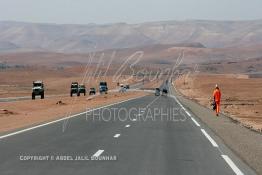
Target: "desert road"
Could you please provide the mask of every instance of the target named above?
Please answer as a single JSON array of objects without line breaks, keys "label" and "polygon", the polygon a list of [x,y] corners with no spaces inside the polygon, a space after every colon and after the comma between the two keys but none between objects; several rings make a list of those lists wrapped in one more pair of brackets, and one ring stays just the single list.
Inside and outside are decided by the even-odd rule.
[{"label": "desert road", "polygon": [[[230,175],[253,174],[253,171],[246,165],[237,163],[241,160],[232,159],[232,155],[225,151],[226,146],[221,143],[216,141],[213,135],[193,114],[188,111],[176,100],[174,96],[154,96],[153,94],[147,96],[127,101],[102,108],[96,109],[90,112],[73,117],[67,120],[63,120],[49,123],[40,127],[32,128],[9,135],[0,136],[0,175],[12,174],[27,175],[47,175],[73,175],[83,174],[98,175],[102,174],[113,175],[144,175],[148,174],[153,175],[169,175],[173,174],[184,175]],[[127,116],[125,111],[133,111]],[[171,114],[170,109],[176,110]]]}]

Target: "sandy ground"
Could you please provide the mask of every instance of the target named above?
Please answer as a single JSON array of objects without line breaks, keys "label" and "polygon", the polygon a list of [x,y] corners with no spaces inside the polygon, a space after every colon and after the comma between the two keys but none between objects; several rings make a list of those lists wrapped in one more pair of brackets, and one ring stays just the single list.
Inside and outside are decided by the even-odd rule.
[{"label": "sandy ground", "polygon": [[[114,76],[114,68],[110,69],[111,73],[108,75],[104,76],[105,68],[98,69],[98,75],[93,73],[97,71],[95,66],[86,68],[77,66],[60,69],[57,69],[49,67],[32,67],[34,66],[22,69],[9,69],[0,71],[0,98],[31,96],[32,90],[32,81],[37,80],[43,80],[45,87],[45,97],[50,96],[41,101],[37,96],[37,100],[26,100],[10,102],[0,102],[0,132],[5,132],[14,130],[43,122],[48,121],[67,116],[71,113],[73,114],[84,111],[87,108],[92,108],[135,97],[147,94],[143,92],[128,92],[124,93],[112,92],[106,95],[95,96],[95,98],[90,99],[89,96],[70,97],[70,87],[71,83],[76,81],[80,83],[83,82],[86,86],[88,92],[91,87],[95,87],[98,91],[100,81],[106,81],[108,85],[109,90],[120,88],[116,84],[132,85],[133,84],[139,83],[138,79],[129,75]],[[143,87],[152,88],[160,87],[162,80],[150,82],[146,81]],[[53,96],[55,95],[63,95],[61,96]],[[57,104],[60,100],[61,102]]]},{"label": "sandy ground", "polygon": [[23,101],[9,102],[1,103],[0,118],[0,132],[4,132],[11,131],[16,129],[25,127],[52,120],[68,116],[70,113],[72,114],[84,111],[89,108],[93,108],[95,107],[102,106],[116,102],[132,98],[142,96],[147,94],[143,92],[132,92],[120,93],[116,92],[114,93],[109,93],[106,95],[100,95],[90,99],[90,96],[72,97],[67,97],[59,98],[59,97],[44,99],[45,100],[38,99],[34,101],[29,100]]},{"label": "sandy ground", "polygon": [[61,70],[57,70],[46,68],[37,68],[20,69],[8,70],[0,71],[0,98],[13,97],[27,96],[31,96],[32,90],[32,82],[35,80],[43,80],[45,87],[45,96],[51,95],[70,94],[70,87],[72,82],[77,82],[80,84],[85,84],[88,91],[92,87],[98,89],[100,81],[107,81],[109,89],[113,89],[117,87],[117,83],[130,84],[136,83],[133,77],[123,75],[117,79],[112,75],[104,76],[103,75],[99,76],[90,76],[95,72],[94,68],[87,70],[87,76],[85,76],[85,69],[80,67],[70,68]]},{"label": "sandy ground", "polygon": [[217,75],[199,74],[193,76],[185,77],[181,77],[177,79],[175,83],[177,88],[181,93],[189,98],[194,100],[203,105],[210,108],[211,98],[215,84],[218,84],[222,92],[221,111],[236,120],[240,122],[244,125],[258,131],[262,131],[262,93],[261,89],[262,85],[262,78],[248,78],[247,76],[239,75],[234,75],[230,74],[226,75]]}]

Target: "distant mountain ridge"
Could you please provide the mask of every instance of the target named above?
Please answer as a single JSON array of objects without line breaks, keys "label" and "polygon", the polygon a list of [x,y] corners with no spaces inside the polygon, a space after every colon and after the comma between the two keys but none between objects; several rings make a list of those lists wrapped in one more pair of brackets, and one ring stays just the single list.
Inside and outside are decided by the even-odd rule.
[{"label": "distant mountain ridge", "polygon": [[[7,51],[40,51],[70,53],[84,53],[94,51],[121,48],[130,48],[158,44],[177,44],[182,45],[186,43],[185,47],[203,47],[214,48],[237,47],[248,46],[262,44],[262,20],[244,21],[218,21],[196,20],[189,20],[185,21],[174,21],[152,22],[137,24],[131,24],[121,23],[101,25],[91,24],[86,25],[56,24],[41,24],[35,23],[13,22],[6,21],[4,22],[0,22],[0,52]],[[200,43],[197,46],[189,43]]]}]

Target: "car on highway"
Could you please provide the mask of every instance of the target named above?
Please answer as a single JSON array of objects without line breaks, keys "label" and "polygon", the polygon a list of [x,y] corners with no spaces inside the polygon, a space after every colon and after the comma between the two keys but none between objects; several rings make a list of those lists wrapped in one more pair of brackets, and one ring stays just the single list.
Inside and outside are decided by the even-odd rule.
[{"label": "car on highway", "polygon": [[168,94],[168,90],[165,88],[163,88],[162,91],[162,95],[167,95]]},{"label": "car on highway", "polygon": [[86,95],[86,88],[84,84],[80,84],[78,88],[78,91],[79,97],[81,93],[83,93],[85,97]]},{"label": "car on highway", "polygon": [[72,82],[71,84],[70,95],[72,98],[73,94],[77,94],[77,96],[81,95],[79,93],[79,89],[78,91],[79,86],[78,82]]},{"label": "car on highway", "polygon": [[108,91],[107,82],[100,82],[99,85],[99,92],[102,94],[103,93],[107,94]]},{"label": "car on highway", "polygon": [[96,89],[94,88],[90,88],[89,95],[95,95],[96,93]]},{"label": "car on highway", "polygon": [[44,99],[44,85],[43,81],[37,80],[39,81],[33,81],[32,95],[32,99],[34,100],[36,96],[41,96],[41,99]]},{"label": "car on highway", "polygon": [[161,92],[159,88],[156,88],[155,91],[155,96],[160,96]]}]

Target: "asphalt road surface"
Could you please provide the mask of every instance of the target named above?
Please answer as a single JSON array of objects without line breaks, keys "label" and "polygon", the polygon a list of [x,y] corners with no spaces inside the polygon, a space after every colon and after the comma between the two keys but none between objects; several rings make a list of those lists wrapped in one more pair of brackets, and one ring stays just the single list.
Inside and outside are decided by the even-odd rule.
[{"label": "asphalt road surface", "polygon": [[[26,132],[16,133],[6,137],[0,136],[0,175],[12,174],[27,175],[36,175],[40,174],[45,175],[70,175],[87,174],[98,175],[102,174],[113,175],[154,175],[172,175],[176,174],[181,175],[222,175],[245,174],[252,174],[252,171],[246,166],[239,165],[227,155],[223,153],[222,146],[212,139],[213,136],[197,121],[189,111],[185,111],[173,97],[157,96],[152,95],[128,101],[103,108],[65,120],[53,123],[37,128],[30,129]],[[80,156],[82,160],[76,160],[76,156]]]}]

